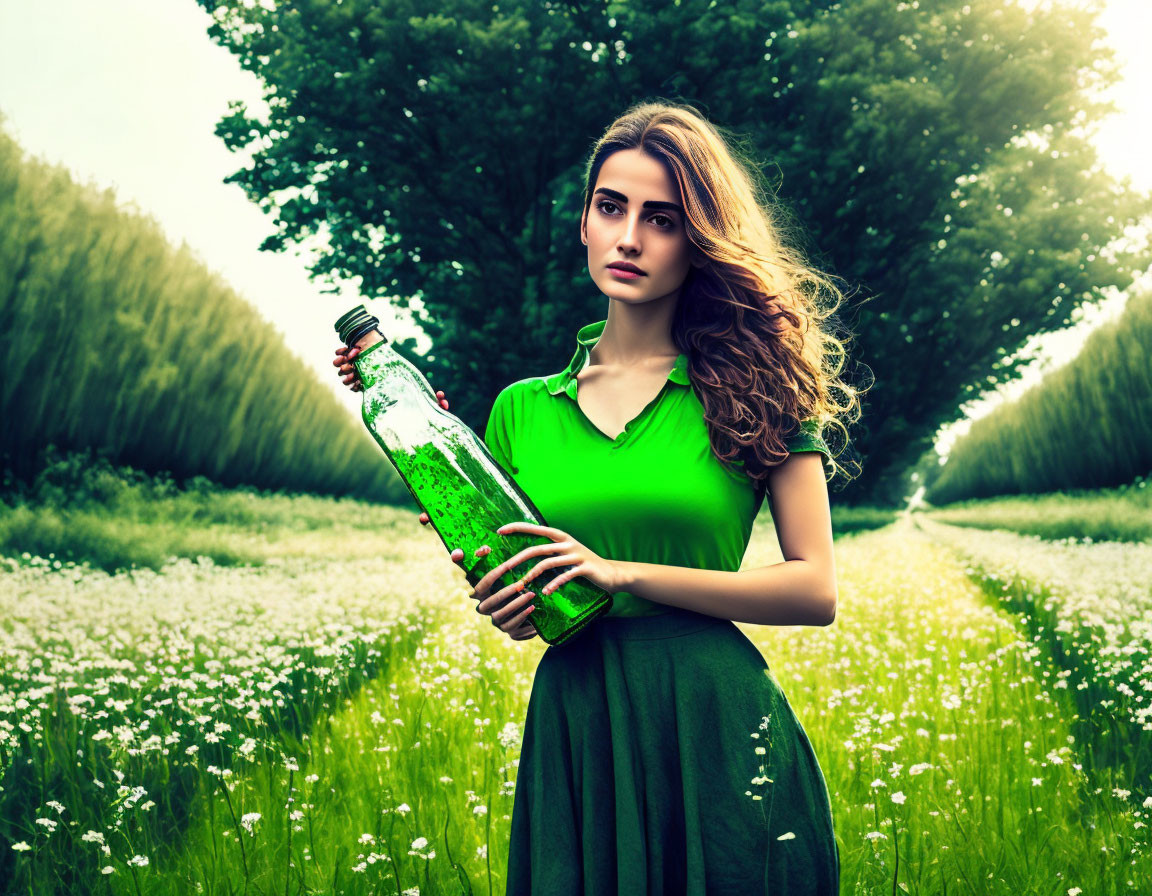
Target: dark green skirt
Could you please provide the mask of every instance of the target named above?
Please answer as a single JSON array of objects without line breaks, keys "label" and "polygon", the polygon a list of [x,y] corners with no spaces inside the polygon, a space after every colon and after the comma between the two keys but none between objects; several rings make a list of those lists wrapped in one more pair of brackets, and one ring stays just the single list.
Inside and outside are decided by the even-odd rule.
[{"label": "dark green skirt", "polygon": [[827,786],[809,738],[756,646],[730,621],[673,608],[666,616],[601,618],[568,644],[548,647],[537,666],[528,707],[515,789],[506,896],[629,896],[679,894],[690,896],[833,896],[839,889],[839,859]]}]

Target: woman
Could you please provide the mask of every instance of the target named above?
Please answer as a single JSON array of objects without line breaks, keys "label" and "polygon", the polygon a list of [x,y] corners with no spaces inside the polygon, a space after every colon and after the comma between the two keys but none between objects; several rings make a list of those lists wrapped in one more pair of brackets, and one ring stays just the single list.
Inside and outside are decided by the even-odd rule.
[{"label": "woman", "polygon": [[[561,373],[519,380],[499,392],[489,418],[484,441],[551,523],[547,528],[513,520],[499,531],[549,538],[518,553],[477,582],[478,610],[516,641],[534,637],[530,583],[545,569],[572,566],[544,591],[581,575],[613,594],[613,608],[570,642],[545,649],[537,668],[527,711],[511,823],[507,894],[691,894],[695,896],[836,894],[840,860],[825,780],[807,735],[759,651],[733,622],[769,625],[829,625],[835,617],[837,592],[825,467],[837,468],[818,426],[859,406],[857,395],[825,363],[843,344],[819,326],[835,310],[818,307],[822,297],[840,298],[834,284],[781,243],[768,208],[758,198],[751,168],[738,162],[718,130],[689,106],[643,102],[615,121],[596,145],[587,167],[581,233],[593,282],[610,299],[607,318],[579,329],[574,357]],[[759,569],[739,570],[756,514],[767,495],[786,562]],[[335,363],[355,390],[354,350],[339,350]],[[491,594],[487,590],[509,569],[524,569],[522,581]]]}]

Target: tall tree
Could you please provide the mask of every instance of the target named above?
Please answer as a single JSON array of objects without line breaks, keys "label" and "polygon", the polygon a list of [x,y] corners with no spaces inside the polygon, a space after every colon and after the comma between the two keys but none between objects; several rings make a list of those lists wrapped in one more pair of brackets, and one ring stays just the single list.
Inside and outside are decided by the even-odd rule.
[{"label": "tall tree", "polygon": [[400,345],[437,383],[451,390],[455,410],[478,430],[494,393],[513,378],[555,372],[569,359],[574,328],[603,314],[607,302],[590,283],[577,230],[582,169],[591,143],[617,114],[640,97],[688,100],[741,140],[823,264],[861,289],[843,316],[857,335],[853,352],[874,374],[860,427],[853,434],[865,465],[849,496],[877,500],[903,494],[908,468],[967,399],[1018,374],[1007,358],[1032,335],[1066,326],[1074,309],[1110,286],[1125,287],[1149,257],[1147,244],[1107,249],[1150,205],[1103,174],[1084,134],[1104,111],[1088,97],[1115,76],[1094,43],[1100,36],[1093,12],[1049,4],[1027,12],[1008,0],[893,3],[889,0],[707,2],[703,0],[561,3],[444,1],[433,11],[411,0],[306,0],[277,8],[198,0],[214,17],[211,34],[265,81],[271,114],[265,122],[234,102],[216,131],[232,149],[255,148],[253,164],[230,177],[275,217],[276,232],[260,248],[279,251],[316,233],[329,241],[311,269],[318,276],[361,277],[364,295],[414,307],[434,347],[424,358]]}]

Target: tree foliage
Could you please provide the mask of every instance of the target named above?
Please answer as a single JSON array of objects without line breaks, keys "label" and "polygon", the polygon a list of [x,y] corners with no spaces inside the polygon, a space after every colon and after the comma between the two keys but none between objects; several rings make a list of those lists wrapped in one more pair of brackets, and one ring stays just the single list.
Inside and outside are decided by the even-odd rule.
[{"label": "tree foliage", "polygon": [[1100,47],[1092,11],[1047,4],[1028,12],[1008,0],[895,3],[890,0],[728,2],[442,2],[432,9],[411,0],[306,0],[278,7],[199,0],[213,15],[211,34],[265,81],[271,114],[265,121],[234,102],[217,130],[232,150],[254,149],[254,164],[230,177],[274,217],[275,231],[261,248],[280,251],[315,234],[328,241],[311,268],[318,277],[361,278],[363,293],[413,308],[434,346],[425,358],[400,345],[452,399],[456,410],[478,430],[494,394],[511,380],[558,370],[570,357],[574,329],[605,314],[606,300],[591,284],[578,234],[581,176],[590,146],[616,115],[640,98],[692,101],[764,171],[766,191],[792,213],[793,237],[858,290],[843,317],[857,335],[852,351],[875,375],[855,439],[865,461],[855,492],[872,500],[903,493],[905,472],[965,401],[1018,374],[1010,357],[1033,335],[1066,326],[1074,309],[1111,286],[1124,288],[1148,258],[1146,243],[1108,249],[1150,206],[1103,173],[1087,138],[1104,109],[1090,98],[1115,75]]},{"label": "tree foliage", "polygon": [[1122,315],[1093,331],[1077,356],[1017,398],[975,421],[965,435],[957,440],[943,466],[932,463],[932,477],[926,480],[925,500],[937,505],[1009,494],[1034,494],[1125,486],[1152,472],[1152,419],[1146,411],[1152,402],[1152,290],[1134,288]]}]

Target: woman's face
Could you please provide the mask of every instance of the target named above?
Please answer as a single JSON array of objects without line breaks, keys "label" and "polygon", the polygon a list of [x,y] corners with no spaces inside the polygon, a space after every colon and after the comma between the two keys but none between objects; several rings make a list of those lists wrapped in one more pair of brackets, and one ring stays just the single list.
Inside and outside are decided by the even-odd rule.
[{"label": "woman's face", "polygon": [[[690,267],[703,258],[687,237],[679,188],[663,164],[637,149],[615,151],[604,162],[599,170],[589,208],[581,219],[581,240],[588,248],[588,267],[595,284],[609,298],[637,304],[667,297],[675,301]],[[634,277],[622,276],[608,266],[617,262],[629,262],[645,273]]]}]

